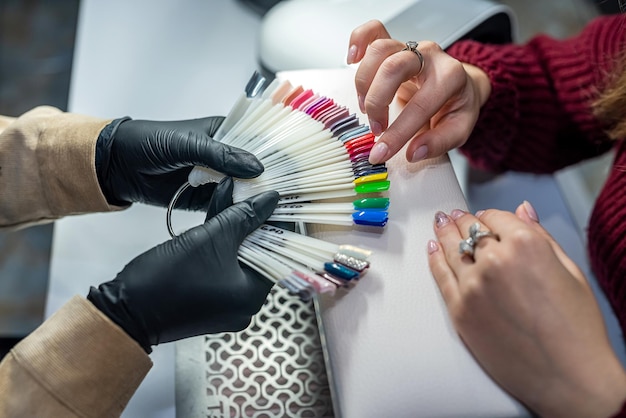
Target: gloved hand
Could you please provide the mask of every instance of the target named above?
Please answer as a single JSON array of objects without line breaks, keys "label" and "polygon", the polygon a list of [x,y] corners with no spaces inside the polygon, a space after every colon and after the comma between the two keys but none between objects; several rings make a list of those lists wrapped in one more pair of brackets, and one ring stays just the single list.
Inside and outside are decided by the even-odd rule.
[{"label": "gloved hand", "polygon": [[[108,202],[115,205],[124,206],[134,202],[139,202],[161,206],[167,206],[178,188],[186,181],[189,173],[195,165],[208,167],[230,176],[242,178],[252,178],[261,174],[264,168],[255,156],[243,150],[225,145],[213,140],[213,136],[223,121],[224,117],[208,117],[208,118],[180,121],[153,121],[122,119],[114,121],[102,130],[98,139],[96,149],[96,170],[100,186]],[[185,191],[177,202],[176,208],[195,210],[204,209],[212,194],[216,184],[209,184]]]},{"label": "gloved hand", "polygon": [[212,200],[206,222],[144,253],[133,260],[112,280],[90,290],[88,298],[96,307],[122,328],[150,354],[152,345],[210,333],[241,330],[248,326],[253,315],[260,310],[273,284],[259,274],[238,262],[237,255],[239,246],[246,236],[259,227],[272,213],[278,201],[278,192],[263,193],[231,206],[233,181],[228,176],[220,183]]}]

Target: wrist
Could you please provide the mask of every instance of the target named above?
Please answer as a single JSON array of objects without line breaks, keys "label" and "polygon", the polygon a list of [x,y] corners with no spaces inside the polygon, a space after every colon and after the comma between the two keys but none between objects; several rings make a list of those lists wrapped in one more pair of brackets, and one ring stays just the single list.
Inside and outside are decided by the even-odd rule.
[{"label": "wrist", "polygon": [[87,296],[87,300],[91,302],[95,307],[123,330],[145,350],[148,355],[152,352],[149,336],[143,331],[141,327],[136,325],[132,318],[130,309],[125,303],[126,298],[124,296],[123,287],[115,280],[101,284],[98,288],[91,287]]},{"label": "wrist", "polygon": [[[588,400],[582,399],[578,400],[582,403],[580,411],[584,411],[582,404],[586,406],[587,416],[609,417],[614,415],[620,411],[626,399],[626,374],[619,360],[615,356],[611,356],[610,360],[604,368],[598,367],[595,374],[595,378],[589,378],[586,385],[589,395]],[[598,370],[606,370],[603,372]]]},{"label": "wrist", "polygon": [[97,179],[103,194],[110,205],[119,206],[128,206],[130,203],[116,197],[114,191],[111,187],[108,180],[110,176],[111,164],[112,147],[115,135],[119,126],[124,122],[132,119],[129,117],[123,117],[114,120],[102,129],[96,142],[95,157],[95,164]]},{"label": "wrist", "polygon": [[591,358],[582,372],[562,375],[555,381],[550,390],[545,391],[545,398],[534,406],[528,405],[542,417],[566,416],[570,418],[583,417],[612,417],[620,411],[626,402],[626,374],[619,360],[612,354],[600,357]]},{"label": "wrist", "polygon": [[479,102],[481,107],[485,104],[489,97],[491,93],[491,81],[487,73],[480,68],[476,66],[471,64],[463,63],[463,66],[479,98]]}]

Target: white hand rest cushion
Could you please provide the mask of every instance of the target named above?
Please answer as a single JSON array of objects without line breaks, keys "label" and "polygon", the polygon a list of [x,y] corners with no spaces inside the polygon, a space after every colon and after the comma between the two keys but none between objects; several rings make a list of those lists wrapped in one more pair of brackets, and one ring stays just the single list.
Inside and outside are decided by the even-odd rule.
[{"label": "white hand rest cushion", "polygon": [[[308,229],[311,235],[329,242],[358,245],[373,251],[370,271],[348,292],[339,292],[333,297],[320,297],[318,305],[322,338],[325,342],[328,368],[336,415],[346,418],[414,417],[418,416],[439,417],[500,417],[530,416],[525,409],[496,385],[483,371],[465,347],[452,326],[444,303],[428,267],[426,246],[428,239],[435,238],[433,230],[434,213],[438,210],[466,209],[466,203],[450,163],[447,157],[414,164],[407,164],[402,150],[388,164],[391,183],[389,221],[384,230],[373,230],[350,227],[313,226]],[[352,109],[358,109],[354,88],[354,69],[297,71],[279,73],[277,77],[313,88]]]}]

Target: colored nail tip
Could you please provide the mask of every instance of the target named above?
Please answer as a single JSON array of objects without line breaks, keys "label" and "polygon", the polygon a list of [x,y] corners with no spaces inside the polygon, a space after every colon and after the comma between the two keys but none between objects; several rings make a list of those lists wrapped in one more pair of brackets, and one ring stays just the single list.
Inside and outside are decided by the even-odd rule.
[{"label": "colored nail tip", "polygon": [[319,276],[328,281],[332,283],[338,287],[344,288],[349,286],[351,285],[351,281],[346,280],[333,275],[327,272],[323,271],[316,274],[320,275]]},{"label": "colored nail tip", "polygon": [[353,181],[357,185],[362,184],[387,180],[388,176],[388,172],[380,172],[382,173],[371,174],[359,177]]},{"label": "colored nail tip", "polygon": [[380,173],[385,171],[371,170],[356,170],[358,171],[354,171],[355,177],[359,177],[371,174],[375,174]]},{"label": "colored nail tip", "polygon": [[360,160],[362,161],[353,162],[350,164],[354,167],[369,167],[377,169],[380,168],[386,168],[386,166],[384,163],[380,164],[374,164],[376,165],[371,164],[368,160]]},{"label": "colored nail tip", "polygon": [[[357,141],[358,141],[371,138],[373,139],[376,137],[369,130],[366,125],[362,125],[362,124],[352,130],[351,133],[352,140]],[[348,134],[347,132],[346,135]]]},{"label": "colored nail tip", "polygon": [[280,279],[279,284],[286,289],[292,294],[297,295],[304,301],[307,301],[311,299],[313,295],[313,290],[309,288],[304,288],[300,286],[288,277],[281,280]]},{"label": "colored nail tip", "polygon": [[348,256],[349,256],[367,261],[372,254],[371,250],[364,249],[364,248],[348,244],[343,244],[339,246],[339,252]]},{"label": "colored nail tip", "polygon": [[386,220],[383,222],[371,222],[360,220],[355,220],[354,223],[358,225],[367,226],[383,227],[386,226],[387,222],[387,220]]},{"label": "colored nail tip", "polygon": [[[340,128],[349,125],[355,121],[359,121],[358,120],[355,114],[347,115],[347,110],[346,112],[346,116],[342,118],[340,118],[334,121],[329,128],[331,132],[335,132]],[[343,112],[342,115],[343,117]]]},{"label": "colored nail tip", "polygon": [[369,160],[369,154],[371,151],[372,146],[373,148],[373,143],[362,143],[362,144],[352,147],[344,147],[350,156],[359,155],[366,153],[368,157],[364,159]]},{"label": "colored nail tip", "polygon": [[371,208],[355,208],[354,207],[355,211],[360,211],[377,212],[383,212],[387,211],[388,208],[383,208],[385,207],[378,208],[375,207]]},{"label": "colored nail tip", "polygon": [[307,281],[297,275],[291,274],[284,279],[287,280],[291,283],[297,288],[302,289],[307,289],[313,287]]},{"label": "colored nail tip", "polygon": [[349,151],[359,147],[368,146],[371,148],[375,142],[375,138],[372,134],[368,134],[354,138],[352,138],[343,142],[345,148]]},{"label": "colored nail tip", "polygon": [[378,226],[385,226],[388,221],[388,212],[384,211],[376,210],[361,210],[361,211],[353,213],[352,217],[354,223],[359,225]]},{"label": "colored nail tip", "polygon": [[357,156],[366,155],[366,158],[362,158],[366,160],[367,160],[369,156],[370,151],[373,146],[373,142],[371,143],[367,143],[357,146],[349,148],[347,146],[346,149],[348,153],[351,157],[353,156]]},{"label": "colored nail tip", "polygon": [[365,151],[363,151],[358,153],[352,154],[349,155],[351,161],[356,162],[354,161],[359,161],[364,160],[362,161],[367,161],[369,156],[369,150]]},{"label": "colored nail tip", "polygon": [[342,279],[350,281],[355,279],[359,277],[359,273],[353,270],[338,263],[332,262],[325,262],[324,265],[324,270],[328,273],[336,276]]},{"label": "colored nail tip", "polygon": [[370,137],[375,138],[369,131],[368,126],[360,125],[340,135],[339,140],[345,145],[349,143],[356,142],[363,138]]},{"label": "colored nail tip", "polygon": [[353,207],[356,209],[388,209],[390,202],[389,198],[379,197],[374,197],[372,198],[368,198],[358,199],[353,201]]},{"label": "colored nail tip", "polygon": [[297,277],[303,280],[312,285],[316,292],[320,294],[331,293],[329,294],[334,294],[336,290],[337,285],[325,279],[320,276],[313,274],[307,274],[297,271],[293,271],[292,275]]},{"label": "colored nail tip", "polygon": [[369,261],[365,260],[345,254],[339,252],[333,258],[334,262],[338,263],[358,272],[363,273],[367,269],[368,269],[370,265]]},{"label": "colored nail tip", "polygon": [[345,133],[353,129],[357,126],[358,126],[358,120],[355,120],[348,123],[338,126],[336,129],[332,131],[334,136],[338,138]]},{"label": "colored nail tip", "polygon": [[290,102],[290,106],[296,109],[300,108],[300,107],[307,99],[311,98],[314,94],[314,92],[310,89],[306,89],[308,90],[305,90],[297,96]]},{"label": "colored nail tip", "polygon": [[314,119],[319,121],[320,116],[326,111],[334,105],[334,101],[331,99],[327,99],[322,103],[315,109],[311,111],[311,115]]},{"label": "colored nail tip", "polygon": [[386,181],[371,182],[358,185],[355,188],[356,193],[362,194],[367,193],[380,192],[388,190],[390,186],[390,181],[386,180]]},{"label": "colored nail tip", "polygon": [[370,171],[375,173],[386,172],[388,171],[385,165],[372,165],[366,160],[363,161],[355,162],[352,163],[352,167],[353,171]]},{"label": "colored nail tip", "polygon": [[387,169],[384,167],[380,168],[370,167],[364,167],[352,170],[356,173],[362,173],[357,176],[360,177],[371,174],[386,173]]}]

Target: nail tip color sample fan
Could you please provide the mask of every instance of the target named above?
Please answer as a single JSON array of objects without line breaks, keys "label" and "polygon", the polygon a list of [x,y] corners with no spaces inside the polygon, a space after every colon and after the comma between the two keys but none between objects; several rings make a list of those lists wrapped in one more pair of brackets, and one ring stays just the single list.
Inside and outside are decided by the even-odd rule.
[{"label": "nail tip color sample fan", "polygon": [[[390,187],[385,164],[371,165],[367,159],[376,139],[368,127],[360,123],[356,115],[330,98],[318,94],[301,86],[294,87],[288,82],[273,81],[266,89],[258,86],[265,81],[256,74],[246,88],[246,93],[232,109],[215,136],[220,142],[252,152],[264,164],[265,170],[257,179],[236,179],[232,201],[238,202],[264,191],[275,190],[280,194],[279,205],[268,220],[351,226],[384,227],[388,220],[389,199],[379,195]],[[349,286],[366,272],[369,265],[369,252],[358,247],[337,245],[269,225],[265,225],[246,238],[239,251],[239,260],[305,300],[322,293],[334,293],[337,288]],[[196,166],[189,176],[189,183],[194,186],[218,180],[224,175]]]}]

